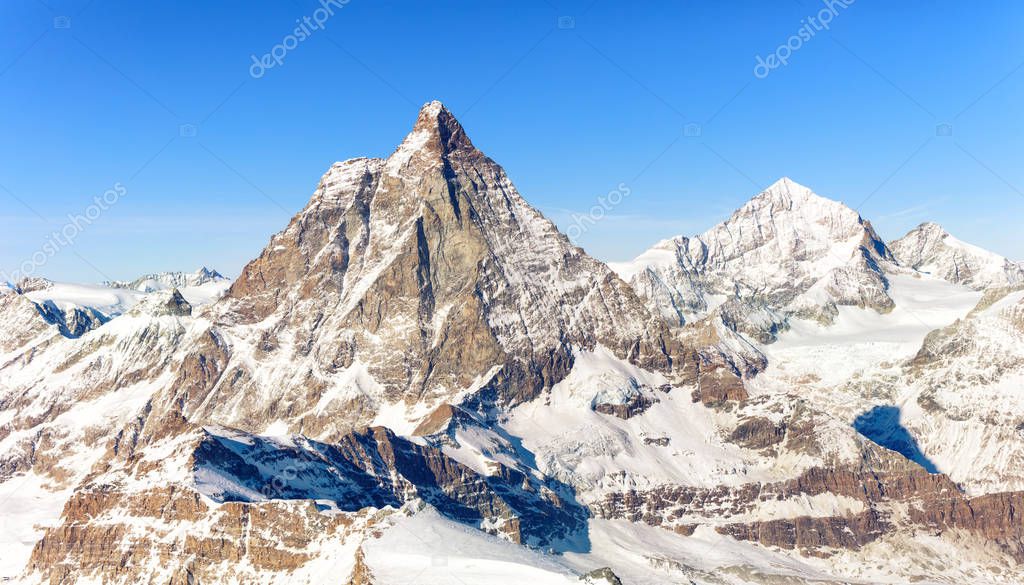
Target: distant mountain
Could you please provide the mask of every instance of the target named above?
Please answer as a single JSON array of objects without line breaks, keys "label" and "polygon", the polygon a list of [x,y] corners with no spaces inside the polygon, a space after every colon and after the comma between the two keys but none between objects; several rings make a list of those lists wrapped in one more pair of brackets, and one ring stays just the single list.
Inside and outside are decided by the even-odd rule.
[{"label": "distant mountain", "polygon": [[216,271],[202,267],[193,273],[179,272],[164,272],[145,275],[131,281],[115,281],[105,282],[103,286],[128,289],[140,292],[153,292],[157,290],[165,290],[175,288],[196,287],[216,282],[223,282],[228,280]]},{"label": "distant mountain", "polygon": [[216,272],[205,267],[194,273],[160,273],[146,276],[131,282],[111,282],[100,285],[62,283],[39,277],[26,278],[13,285],[4,287],[4,292],[22,295],[36,307],[39,316],[47,323],[56,326],[61,335],[71,338],[77,338],[127,312],[154,292],[179,290],[190,305],[200,306],[209,304],[224,294],[232,282]]},{"label": "distant mountain", "polygon": [[1014,285],[1024,282],[1024,266],[999,255],[962,241],[954,237],[936,223],[927,222],[919,225],[901,238],[890,243],[890,247],[900,263],[945,280],[980,290],[988,287]]},{"label": "distant mountain", "polygon": [[868,222],[844,204],[818,196],[809,189],[784,177],[741,207],[730,218],[697,237],[678,236],[661,242],[631,262],[611,265],[646,299],[650,307],[672,324],[681,325],[706,316],[726,303],[725,318],[760,339],[771,339],[790,314],[829,322],[837,315],[837,306],[850,305],[886,312],[893,308],[885,269],[894,266],[893,255]]}]

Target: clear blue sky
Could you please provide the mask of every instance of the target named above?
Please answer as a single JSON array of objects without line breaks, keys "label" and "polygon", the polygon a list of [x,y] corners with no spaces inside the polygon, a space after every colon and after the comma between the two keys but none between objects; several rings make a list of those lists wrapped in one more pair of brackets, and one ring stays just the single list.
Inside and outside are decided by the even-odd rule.
[{"label": "clear blue sky", "polygon": [[[152,2],[89,0],[5,0],[0,3],[0,270],[14,271],[95,197],[120,184],[126,194],[36,272],[59,280],[92,281],[208,265],[233,275],[305,204],[323,171],[336,159],[388,155],[410,128],[421,103],[440,98],[458,116],[476,144],[505,167],[525,197],[563,227],[622,182],[632,193],[578,241],[605,261],[628,259],[663,237],[702,232],[783,174],[857,208],[890,240],[925,219],[938,221],[963,239],[1024,260],[1024,165],[1020,164],[1024,137],[1024,2],[860,1],[836,10],[828,31],[817,32],[766,78],[754,76],[757,58],[771,55],[825,6],[815,0],[646,2],[544,0],[507,2],[351,0],[256,80],[249,75],[253,56],[268,53],[320,5],[313,0]],[[940,123],[951,123],[953,136],[936,136]],[[686,123],[700,125],[699,136],[685,134]],[[194,137],[180,130],[187,123],[198,127]]]}]

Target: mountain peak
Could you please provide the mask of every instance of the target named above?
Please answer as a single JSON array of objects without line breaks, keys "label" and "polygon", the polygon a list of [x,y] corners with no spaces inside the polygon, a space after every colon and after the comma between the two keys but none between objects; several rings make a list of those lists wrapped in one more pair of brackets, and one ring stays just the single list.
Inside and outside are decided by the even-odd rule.
[{"label": "mountain peak", "polygon": [[779,192],[788,191],[797,188],[810,191],[808,190],[810,189],[794,181],[789,176],[783,176],[777,180],[764,191],[769,192]]},{"label": "mountain peak", "polygon": [[979,290],[992,286],[1016,285],[1024,281],[1024,270],[1017,264],[998,254],[960,240],[936,223],[924,221],[901,238],[889,244],[898,261],[904,265],[953,283],[960,284]]},{"label": "mountain peak", "polygon": [[458,150],[467,150],[471,151],[476,150],[458,120],[440,101],[434,100],[421,107],[415,125],[398,150],[409,148],[434,150],[443,155]]},{"label": "mountain peak", "polygon": [[210,280],[218,280],[225,278],[217,270],[209,268],[205,266],[201,266],[195,273],[199,278]]},{"label": "mountain peak", "polygon": [[182,287],[197,287],[211,282],[228,280],[215,270],[203,266],[194,272],[182,272],[178,271],[154,273],[144,275],[131,281],[106,281],[102,283],[106,287],[127,289],[146,293]]},{"label": "mountain peak", "polygon": [[[892,260],[892,255],[867,221],[854,210],[840,202],[823,197],[784,176],[741,206],[727,219],[695,238],[679,237],[661,242],[630,263],[615,265],[616,272],[630,279],[653,311],[681,324],[709,313],[713,296],[752,298],[755,303],[770,302],[769,309],[829,321],[836,313],[838,305],[854,305],[886,311],[892,308],[882,267]],[[777,321],[749,323],[754,331],[763,326],[776,327]]]},{"label": "mountain peak", "polygon": [[420,110],[415,124],[410,132],[386,162],[386,173],[391,176],[416,175],[425,168],[434,168],[453,155],[475,158],[484,156],[474,146],[453,114],[440,102],[435,100],[427,103]]},{"label": "mountain peak", "polygon": [[944,235],[950,235],[940,224],[933,222],[927,221],[920,224],[911,231],[914,232],[920,232]]},{"label": "mountain peak", "polygon": [[813,192],[811,188],[798,183],[789,178],[784,176],[762,191],[755,199],[766,199],[775,202],[783,202],[787,203],[794,202],[819,201],[832,201]]}]

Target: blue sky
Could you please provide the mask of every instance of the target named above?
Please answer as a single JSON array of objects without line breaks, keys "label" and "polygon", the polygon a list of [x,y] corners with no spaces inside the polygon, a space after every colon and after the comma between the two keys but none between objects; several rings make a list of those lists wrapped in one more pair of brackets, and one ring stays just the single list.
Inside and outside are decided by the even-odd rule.
[{"label": "blue sky", "polygon": [[[10,273],[45,249],[38,273],[60,280],[92,281],[208,265],[234,276],[302,206],[331,162],[357,156],[386,156],[401,141],[422,102],[440,98],[458,116],[476,144],[505,167],[525,197],[563,227],[623,183],[631,193],[577,241],[601,260],[626,260],[665,236],[700,233],[784,174],[857,209],[889,240],[925,220],[937,220],[962,239],[1023,260],[1024,166],[1019,163],[1024,139],[1024,35],[1024,3],[862,0],[833,7],[829,29],[798,35],[825,6],[820,0],[637,2],[546,0],[510,2],[350,0],[257,79],[249,75],[253,57],[271,52],[321,6],[317,0],[152,2],[89,0],[4,0],[0,6],[0,270]],[[124,193],[75,235],[73,243],[45,248],[57,231],[113,188]],[[758,77],[754,66],[775,53],[788,62]]]}]

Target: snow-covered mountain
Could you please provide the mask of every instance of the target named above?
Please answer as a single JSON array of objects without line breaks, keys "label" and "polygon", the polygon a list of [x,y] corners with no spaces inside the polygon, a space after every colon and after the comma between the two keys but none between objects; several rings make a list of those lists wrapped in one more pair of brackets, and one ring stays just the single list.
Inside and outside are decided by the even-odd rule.
[{"label": "snow-covered mountain", "polygon": [[104,282],[105,286],[113,288],[122,288],[140,292],[151,292],[176,288],[181,289],[189,287],[198,287],[212,283],[229,281],[215,270],[211,270],[204,266],[192,273],[180,272],[167,272],[148,274],[131,281],[118,281]]},{"label": "snow-covered mountain", "polygon": [[[412,130],[389,158],[338,162],[322,177],[309,202],[218,299],[195,303],[189,288],[227,285],[210,273],[205,282],[156,277],[114,288],[75,289],[41,280],[0,296],[0,511],[0,575],[28,583],[524,583],[548,584],[1017,582],[1024,578],[1024,527],[1016,513],[1024,504],[1017,419],[1024,419],[1014,385],[1021,372],[1020,292],[1009,287],[981,292],[903,267],[859,214],[784,178],[700,237],[667,240],[616,272],[577,248],[521,197],[502,168],[475,147],[449,110],[433,101],[422,108]],[[48,303],[72,302],[80,306],[120,306],[116,316],[72,336],[42,314]]]},{"label": "snow-covered mountain", "polygon": [[191,305],[198,306],[209,304],[224,295],[231,282],[216,272],[205,267],[194,273],[164,273],[149,275],[131,282],[109,282],[99,285],[56,282],[40,277],[26,278],[15,284],[7,283],[2,289],[2,294],[14,294],[22,296],[34,306],[37,316],[46,323],[54,326],[65,337],[76,338],[127,312],[152,292],[178,290]]},{"label": "snow-covered mountain", "polygon": [[682,325],[716,313],[738,330],[766,342],[784,328],[787,316],[794,315],[830,322],[836,315],[838,306],[858,306],[884,312],[892,309],[886,272],[895,266],[892,254],[867,221],[844,204],[818,196],[809,189],[784,177],[750,200],[725,221],[696,238],[680,236],[660,242],[631,262],[611,265],[669,324]]},{"label": "snow-covered mountain", "polygon": [[919,225],[901,238],[890,243],[890,247],[900,263],[951,282],[965,285],[978,290],[994,286],[1011,286],[1024,283],[1024,267],[997,254],[959,240],[951,235],[938,224],[927,222]]}]

